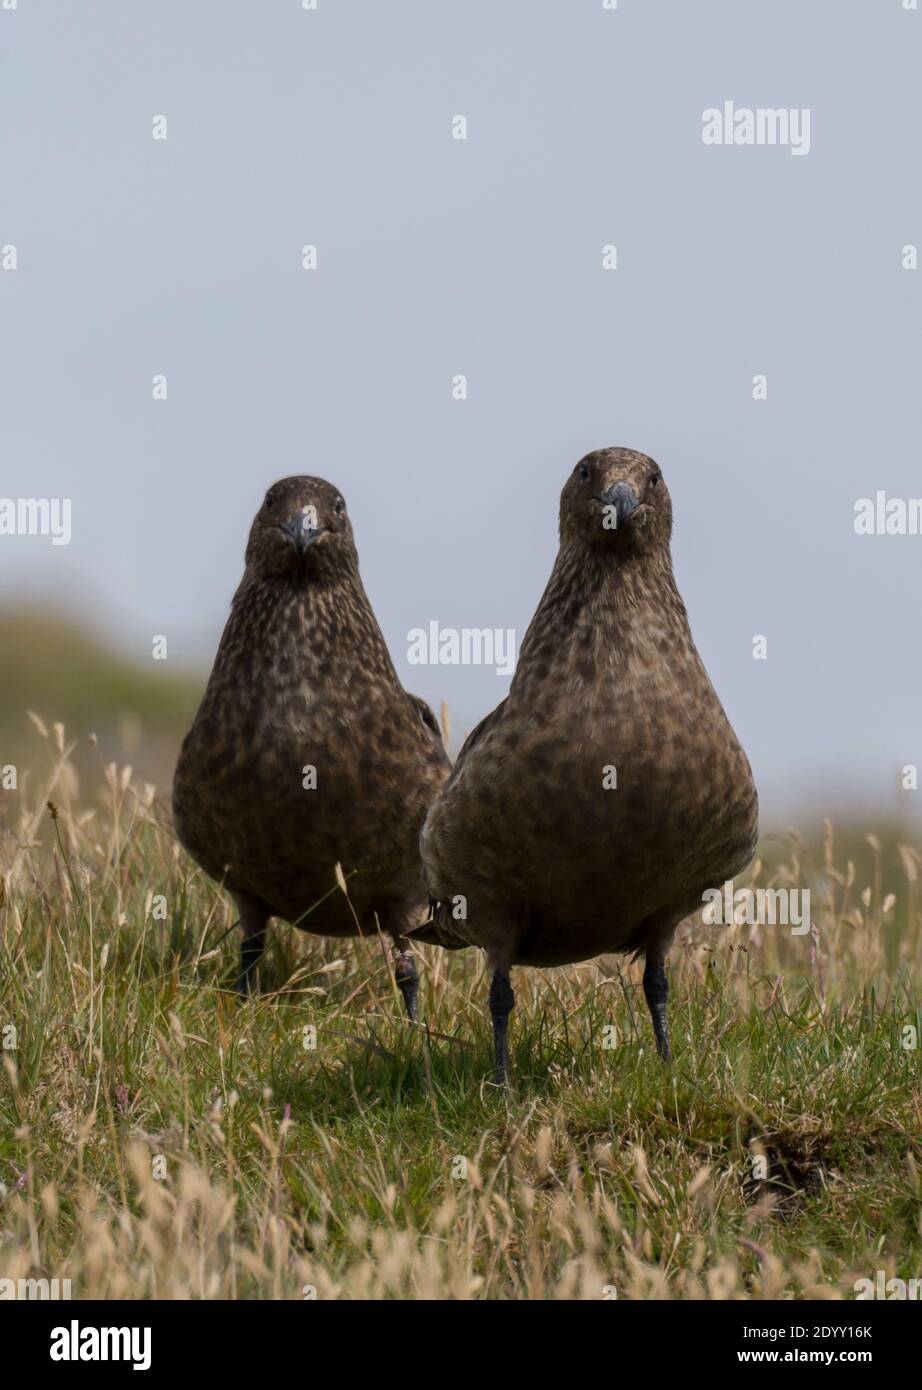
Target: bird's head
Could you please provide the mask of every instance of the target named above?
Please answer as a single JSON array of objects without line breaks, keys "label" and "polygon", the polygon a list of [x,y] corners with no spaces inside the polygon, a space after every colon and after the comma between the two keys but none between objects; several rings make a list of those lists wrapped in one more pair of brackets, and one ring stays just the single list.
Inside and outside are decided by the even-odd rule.
[{"label": "bird's head", "polygon": [[660,468],[650,457],[629,448],[611,447],[587,454],[575,467],[561,492],[560,529],[562,542],[608,547],[613,552],[625,553],[631,550],[649,550],[668,545],[672,528],[672,504]]},{"label": "bird's head", "polygon": [[337,489],[323,479],[307,476],[292,476],[276,482],[269,488],[252,524],[246,550],[246,568],[263,577],[321,578],[357,566],[357,555],[353,534],[344,499]]}]

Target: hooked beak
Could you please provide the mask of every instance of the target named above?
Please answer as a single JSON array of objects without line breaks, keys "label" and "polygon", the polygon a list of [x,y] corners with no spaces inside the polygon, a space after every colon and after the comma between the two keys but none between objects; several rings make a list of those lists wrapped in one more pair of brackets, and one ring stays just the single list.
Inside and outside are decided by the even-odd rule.
[{"label": "hooked beak", "polygon": [[325,532],[325,527],[311,528],[302,512],[298,512],[287,521],[279,524],[278,528],[289,542],[293,545],[298,555],[303,556],[311,545]]},{"label": "hooked beak", "polygon": [[640,502],[632,487],[627,483],[622,481],[608,488],[593,499],[602,504],[603,508],[613,508],[616,527],[621,525],[640,507]]}]

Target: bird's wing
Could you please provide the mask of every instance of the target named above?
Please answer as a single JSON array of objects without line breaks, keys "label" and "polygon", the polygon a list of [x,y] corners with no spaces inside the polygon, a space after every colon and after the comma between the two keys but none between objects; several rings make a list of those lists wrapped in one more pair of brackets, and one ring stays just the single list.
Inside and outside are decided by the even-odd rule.
[{"label": "bird's wing", "polygon": [[505,699],[482,719],[468,735],[463,744],[456,762],[461,762],[481,739],[498,721],[506,702]]},{"label": "bird's wing", "polygon": [[463,764],[466,758],[489,730],[498,722],[506,702],[505,698],[488,714],[475,727],[468,735],[463,744],[454,765],[454,773],[458,771]]},{"label": "bird's wing", "polygon": [[429,705],[420,697],[407,692],[408,697],[415,708],[424,725],[428,728],[442,741],[442,731],[434,713]]}]

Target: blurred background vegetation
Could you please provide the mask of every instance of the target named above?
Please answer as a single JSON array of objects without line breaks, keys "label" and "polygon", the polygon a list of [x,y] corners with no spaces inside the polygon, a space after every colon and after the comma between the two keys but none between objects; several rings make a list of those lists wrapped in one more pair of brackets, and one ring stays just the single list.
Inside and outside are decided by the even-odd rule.
[{"label": "blurred background vegetation", "polygon": [[0,647],[3,677],[0,692],[0,766],[14,765],[20,775],[45,754],[29,711],[50,728],[56,721],[64,725],[69,740],[78,741],[71,760],[85,790],[90,790],[108,762],[131,765],[137,775],[155,784],[160,795],[168,790],[179,745],[194,716],[208,673],[176,672],[174,662],[150,660],[146,667],[131,662],[68,613],[55,613],[46,607],[0,608]]}]

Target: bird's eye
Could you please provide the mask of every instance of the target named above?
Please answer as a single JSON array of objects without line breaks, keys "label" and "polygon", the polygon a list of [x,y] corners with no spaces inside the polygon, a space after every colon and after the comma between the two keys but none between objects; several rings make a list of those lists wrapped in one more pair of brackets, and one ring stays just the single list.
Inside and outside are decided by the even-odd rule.
[{"label": "bird's eye", "polygon": [[662,481],[662,476],[659,472],[652,474],[649,480],[649,485],[652,487],[657,485]]},{"label": "bird's eye", "polygon": [[270,491],[266,496],[264,504],[267,509],[271,509],[273,507],[275,499],[273,494]]},{"label": "bird's eye", "polygon": [[588,466],[584,464],[579,466],[579,476],[582,481],[587,481],[590,475],[590,471]]},{"label": "bird's eye", "polygon": [[334,505],[334,511],[338,514],[345,512],[345,504],[342,497],[338,497]]}]

